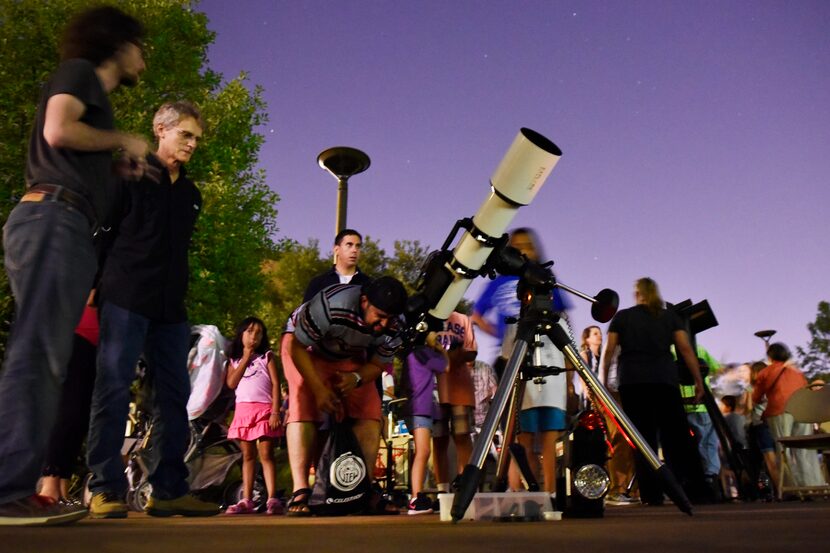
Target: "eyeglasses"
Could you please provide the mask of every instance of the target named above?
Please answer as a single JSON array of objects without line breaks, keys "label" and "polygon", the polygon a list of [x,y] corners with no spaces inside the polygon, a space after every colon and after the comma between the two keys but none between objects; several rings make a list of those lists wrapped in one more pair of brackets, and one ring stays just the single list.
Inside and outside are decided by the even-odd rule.
[{"label": "eyeglasses", "polygon": [[201,141],[201,137],[194,134],[189,131],[179,128],[177,128],[176,131],[180,138],[184,141],[189,141],[193,140],[197,145]]}]

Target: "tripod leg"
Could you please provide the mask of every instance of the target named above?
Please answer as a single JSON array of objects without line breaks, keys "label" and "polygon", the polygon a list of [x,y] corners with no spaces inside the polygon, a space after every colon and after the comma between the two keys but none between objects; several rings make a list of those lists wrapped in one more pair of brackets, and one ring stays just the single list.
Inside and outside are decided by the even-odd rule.
[{"label": "tripod leg", "polygon": [[[528,343],[522,339],[517,339],[513,350],[498,387],[479,436],[474,445],[473,451],[469,462],[462,474],[458,490],[454,498],[451,513],[453,523],[462,519],[478,488],[486,456],[495,434],[496,429],[510,397],[528,348]],[[505,435],[505,446],[509,443]]]},{"label": "tripod leg", "polygon": [[682,488],[670,470],[662,463],[643,437],[581,358],[575,346],[563,328],[558,324],[553,324],[549,332],[549,336],[553,342],[565,355],[575,368],[584,382],[602,404],[612,415],[659,477],[666,493],[680,510],[690,515],[692,514],[692,507]]}]

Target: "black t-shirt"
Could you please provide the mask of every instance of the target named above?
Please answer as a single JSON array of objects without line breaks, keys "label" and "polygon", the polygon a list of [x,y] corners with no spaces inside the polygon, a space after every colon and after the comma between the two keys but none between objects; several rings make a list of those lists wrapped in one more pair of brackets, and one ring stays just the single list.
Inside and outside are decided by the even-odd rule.
[{"label": "black t-shirt", "polygon": [[187,321],[187,316],[184,303],[189,274],[188,250],[195,225],[202,203],[201,193],[182,168],[176,182],[171,184],[168,171],[155,156],[148,156],[148,162],[161,170],[162,177],[159,183],[146,178],[136,182],[125,182],[114,212],[120,223],[115,224],[108,240],[111,244],[107,252],[100,287],[102,300],[137,313],[154,321],[172,323]]},{"label": "black t-shirt", "polygon": [[109,150],[88,152],[62,148],[54,148],[47,143],[43,135],[47,101],[57,94],[68,94],[80,100],[85,105],[85,111],[80,121],[98,130],[114,130],[114,118],[107,93],[103,88],[92,63],[82,59],[71,59],[61,63],[44,88],[41,96],[30,142],[26,171],[27,186],[38,184],[52,184],[64,186],[86,197],[94,209],[99,220],[105,217],[116,181],[112,173],[112,154]]},{"label": "black t-shirt", "polygon": [[621,350],[618,363],[618,372],[619,386],[630,384],[661,384],[678,385],[678,370],[670,349],[674,341],[674,333],[678,330],[684,330],[681,320],[674,312],[663,309],[658,316],[653,316],[643,304],[618,312],[610,324],[608,332],[618,333]]}]

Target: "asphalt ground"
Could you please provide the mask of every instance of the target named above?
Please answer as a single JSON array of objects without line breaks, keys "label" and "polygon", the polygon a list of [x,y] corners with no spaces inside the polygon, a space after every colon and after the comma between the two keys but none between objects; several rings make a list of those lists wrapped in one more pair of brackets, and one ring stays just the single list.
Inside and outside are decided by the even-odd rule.
[{"label": "asphalt ground", "polygon": [[697,506],[691,518],[669,505],[661,507],[626,506],[607,508],[604,518],[512,523],[465,521],[456,524],[440,521],[437,515],[369,517],[309,518],[270,517],[263,515],[159,519],[135,512],[123,520],[84,520],[69,526],[37,528],[0,527],[0,550],[4,553],[50,552],[65,553],[165,553],[274,552],[367,553],[383,552],[420,553],[454,553],[595,552],[656,551],[700,553],[725,552],[821,552],[830,550],[830,501],[818,500],[810,502],[756,503]]}]

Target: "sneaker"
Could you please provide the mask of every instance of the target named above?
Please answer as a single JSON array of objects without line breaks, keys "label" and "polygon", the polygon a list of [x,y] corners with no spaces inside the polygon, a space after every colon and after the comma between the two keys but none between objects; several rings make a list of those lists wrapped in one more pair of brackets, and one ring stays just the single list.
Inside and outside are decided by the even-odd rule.
[{"label": "sneaker", "polygon": [[419,492],[416,497],[409,502],[408,507],[408,514],[413,515],[430,514],[434,512],[432,501],[423,492]]},{"label": "sneaker", "polygon": [[640,503],[640,501],[625,494],[619,493],[614,494],[610,494],[606,497],[605,501],[606,505],[621,506],[635,505]]},{"label": "sneaker", "polygon": [[101,519],[127,518],[128,506],[120,497],[115,494],[107,492],[93,494],[89,507],[89,514],[91,518]]},{"label": "sneaker", "polygon": [[265,514],[270,515],[281,515],[285,512],[281,501],[277,498],[269,498],[266,504]]},{"label": "sneaker", "polygon": [[254,514],[256,510],[255,505],[252,500],[248,499],[242,499],[236,504],[230,506],[226,509],[225,514],[229,515],[233,515]]},{"label": "sneaker", "polygon": [[0,526],[37,526],[69,524],[88,516],[88,511],[82,507],[62,505],[47,496],[33,495],[28,497],[0,504]]},{"label": "sneaker", "polygon": [[212,516],[219,514],[220,509],[218,505],[200,500],[190,494],[185,494],[177,498],[171,499],[160,499],[154,496],[150,497],[144,510],[148,515],[158,517],[168,517],[178,515],[189,517]]}]

